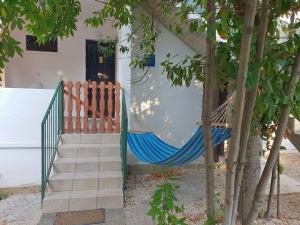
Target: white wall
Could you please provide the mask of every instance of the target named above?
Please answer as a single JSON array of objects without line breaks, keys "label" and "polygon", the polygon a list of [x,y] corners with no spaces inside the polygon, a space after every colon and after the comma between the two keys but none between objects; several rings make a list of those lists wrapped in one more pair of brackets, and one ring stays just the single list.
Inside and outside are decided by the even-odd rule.
[{"label": "white wall", "polygon": [[22,186],[32,184],[40,184],[40,167],[41,159],[40,154],[41,126],[41,122],[53,95],[54,90],[38,89],[28,89],[2,88],[0,91],[0,187]]},{"label": "white wall", "polygon": [[[202,83],[193,82],[190,87],[172,87],[171,81],[167,80],[166,73],[163,73],[163,69],[160,64],[166,57],[166,53],[178,54],[178,56],[174,61],[182,60],[187,55],[191,56],[196,53],[188,47],[185,43],[180,40],[172,33],[159,23],[161,31],[159,38],[156,45],[156,66],[150,69],[150,71],[142,81],[137,84],[131,84],[131,129],[136,130],[149,130],[153,131],[168,142],[180,146],[190,138],[197,128],[196,121],[200,121],[202,110]],[[137,42],[133,43],[132,56],[139,52],[138,47],[138,39]],[[132,70],[132,79],[141,75],[144,72],[137,70]]]},{"label": "white wall", "polygon": [[10,148],[6,149],[4,148],[0,148],[0,188],[17,187],[23,186],[40,185],[41,181],[41,157],[40,148]]},{"label": "white wall", "polygon": [[92,39],[96,40],[102,36],[111,36],[115,37],[117,33],[116,29],[112,28],[109,23],[97,29],[87,28],[83,20],[93,14],[91,13],[103,5],[93,0],[81,0],[82,7],[82,11],[78,19],[77,28],[74,37],[67,38],[63,40],[58,39],[58,52],[54,53],[40,52],[26,51],[25,44],[25,38],[26,32],[17,30],[13,32],[15,38],[22,43],[21,46],[24,51],[23,57],[16,56],[6,65],[6,86],[9,87],[29,88],[33,82],[41,82],[45,88],[53,88],[56,86],[59,79],[58,72],[62,71],[64,80],[83,81],[85,80],[85,66],[86,68],[85,59],[85,43],[86,39]]},{"label": "white wall", "polygon": [[[118,32],[118,40],[125,40],[120,42],[119,43],[117,48],[116,61],[116,79],[121,85],[124,90],[127,107],[127,112],[129,116],[130,114],[130,105],[131,87],[130,83],[131,75],[131,69],[129,65],[130,65],[131,59],[131,43],[127,41],[128,36],[131,32],[131,26],[129,25],[127,26],[123,26]],[[120,45],[122,45],[128,47],[129,51],[125,53],[122,53],[118,50],[120,49]]]}]

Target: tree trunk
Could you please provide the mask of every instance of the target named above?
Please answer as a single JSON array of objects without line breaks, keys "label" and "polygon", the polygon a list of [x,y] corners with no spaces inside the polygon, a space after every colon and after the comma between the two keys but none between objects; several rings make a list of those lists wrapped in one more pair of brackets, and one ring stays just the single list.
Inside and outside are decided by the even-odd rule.
[{"label": "tree trunk", "polygon": [[[251,209],[245,224],[248,225],[252,225],[257,217],[258,215],[258,210],[261,205],[261,203],[267,184],[268,180],[270,177],[273,168],[277,160],[282,140],[285,133],[286,128],[290,113],[291,107],[289,104],[280,110],[280,114],[278,122],[278,126],[275,134],[275,138],[267,161],[258,185],[257,185],[254,199],[251,205]],[[289,99],[292,99],[293,95],[294,95],[295,89],[299,79],[300,67],[300,47],[299,45],[297,52],[294,62],[290,79],[286,90],[286,94]]]},{"label": "tree trunk", "polygon": [[[243,176],[244,167],[247,159],[246,154],[247,148],[248,138],[250,134],[250,130],[253,112],[255,107],[256,96],[260,78],[260,69],[258,69],[255,74],[257,81],[256,85],[253,89],[248,91],[246,95],[246,99],[245,110],[243,116],[242,130],[240,144],[240,151],[238,157],[238,162],[236,175],[235,179],[234,202],[233,210],[232,223],[234,223],[236,219],[237,210],[239,198],[241,184]],[[263,0],[262,5],[260,18],[260,22],[257,35],[256,56],[256,61],[259,62],[262,60],[264,49],[266,37],[268,21],[269,9],[269,0]]]},{"label": "tree trunk", "polygon": [[280,216],[280,174],[281,176],[280,171],[280,153],[278,154],[277,169],[277,217],[279,220]]},{"label": "tree trunk", "polygon": [[226,180],[225,203],[224,219],[223,224],[228,225],[232,224],[233,215],[234,199],[235,175],[236,171],[236,167],[240,144],[240,136],[242,123],[242,119],[244,110],[245,94],[245,85],[247,77],[248,67],[250,52],[251,42],[253,30],[254,19],[256,11],[256,0],[247,0],[245,3],[245,15],[243,29],[243,33],[241,43],[239,63],[238,75],[236,96],[234,106],[234,110],[232,124],[232,134],[229,148],[227,161],[226,166]]},{"label": "tree trunk", "polygon": [[213,93],[215,70],[214,60],[215,56],[215,41],[216,37],[215,26],[215,0],[207,0],[207,11],[210,16],[208,20],[208,24],[209,34],[214,34],[206,39],[207,49],[206,73],[204,85],[204,103],[203,116],[204,138],[204,144],[206,152],[205,154],[206,182],[206,192],[207,214],[207,218],[215,218],[214,183],[214,156],[212,138],[212,124],[211,119],[213,100]]},{"label": "tree trunk", "polygon": [[271,181],[269,194],[268,199],[267,209],[266,214],[266,218],[269,220],[271,216],[272,209],[272,205],[274,197],[275,188],[276,182],[277,171],[278,163],[276,163],[274,167],[273,166]]},{"label": "tree trunk", "polygon": [[260,151],[262,147],[260,141],[260,136],[258,133],[257,135],[253,135],[249,137],[248,141],[246,159],[247,157],[247,161],[245,165],[243,176],[242,185],[242,189],[240,193],[239,204],[239,214],[241,221],[245,221],[250,210],[250,206],[249,202],[252,202],[254,195],[255,189],[260,177],[261,164],[260,163]]}]

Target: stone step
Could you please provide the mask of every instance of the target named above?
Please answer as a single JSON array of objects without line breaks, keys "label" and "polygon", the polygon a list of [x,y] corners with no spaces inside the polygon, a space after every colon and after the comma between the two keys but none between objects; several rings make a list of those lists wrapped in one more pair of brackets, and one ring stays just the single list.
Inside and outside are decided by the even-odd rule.
[{"label": "stone step", "polygon": [[76,158],[95,157],[115,157],[120,156],[120,144],[61,144],[59,148],[58,153],[58,157],[63,158]]},{"label": "stone step", "polygon": [[96,172],[117,171],[121,171],[121,160],[120,156],[116,157],[97,157],[75,158],[59,158],[55,160],[53,168],[54,174],[65,173],[75,173]]},{"label": "stone step", "polygon": [[63,134],[61,138],[62,145],[63,144],[120,144],[120,134],[118,133],[99,133],[95,134]]},{"label": "stone step", "polygon": [[95,209],[118,209],[123,208],[123,193],[121,189],[112,189],[108,190],[100,190],[78,191],[71,191],[55,192],[51,192],[47,193],[43,201],[43,212],[46,213],[64,212],[71,211],[92,210]]},{"label": "stone step", "polygon": [[52,192],[67,191],[78,191],[91,190],[118,189],[122,188],[122,171],[114,171],[112,172],[97,172],[75,173],[65,173],[55,174],[49,179],[49,183],[46,191]]}]

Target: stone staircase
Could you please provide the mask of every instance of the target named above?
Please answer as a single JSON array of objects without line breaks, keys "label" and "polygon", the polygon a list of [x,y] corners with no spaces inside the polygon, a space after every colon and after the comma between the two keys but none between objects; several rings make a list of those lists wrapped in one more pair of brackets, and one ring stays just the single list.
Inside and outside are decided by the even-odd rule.
[{"label": "stone staircase", "polygon": [[45,197],[43,201],[43,212],[48,213],[65,212],[91,210],[98,209],[119,209],[123,207],[122,177],[120,151],[120,134],[64,134],[62,137],[56,160],[54,162],[52,174],[50,177]]}]

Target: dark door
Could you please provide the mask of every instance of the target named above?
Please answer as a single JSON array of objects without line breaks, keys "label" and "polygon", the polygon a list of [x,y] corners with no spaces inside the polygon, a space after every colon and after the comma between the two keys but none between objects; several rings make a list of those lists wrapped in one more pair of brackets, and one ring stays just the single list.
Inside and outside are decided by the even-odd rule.
[{"label": "dark door", "polygon": [[[97,45],[97,41],[91,40],[86,40],[86,80],[90,82],[95,81],[99,84],[102,80],[106,85],[109,81],[115,83],[115,54],[114,54],[110,56],[104,56],[98,49]],[[100,110],[99,106],[100,94],[98,88],[97,90],[97,110]],[[105,102],[106,106],[105,115],[107,116],[108,112],[107,111],[107,101],[108,97],[107,90],[105,92]],[[91,106],[92,95],[92,91],[90,88],[89,93],[89,102]],[[114,93],[113,96],[113,106],[115,101]],[[114,113],[114,108],[113,110],[113,115]],[[91,112],[88,113],[91,115]]]},{"label": "dark door", "polygon": [[98,49],[97,45],[97,41],[91,40],[87,40],[86,43],[86,80],[89,81],[95,81],[99,84],[102,80],[106,83],[111,82],[115,82],[115,56],[114,54],[110,56],[105,57]]}]

